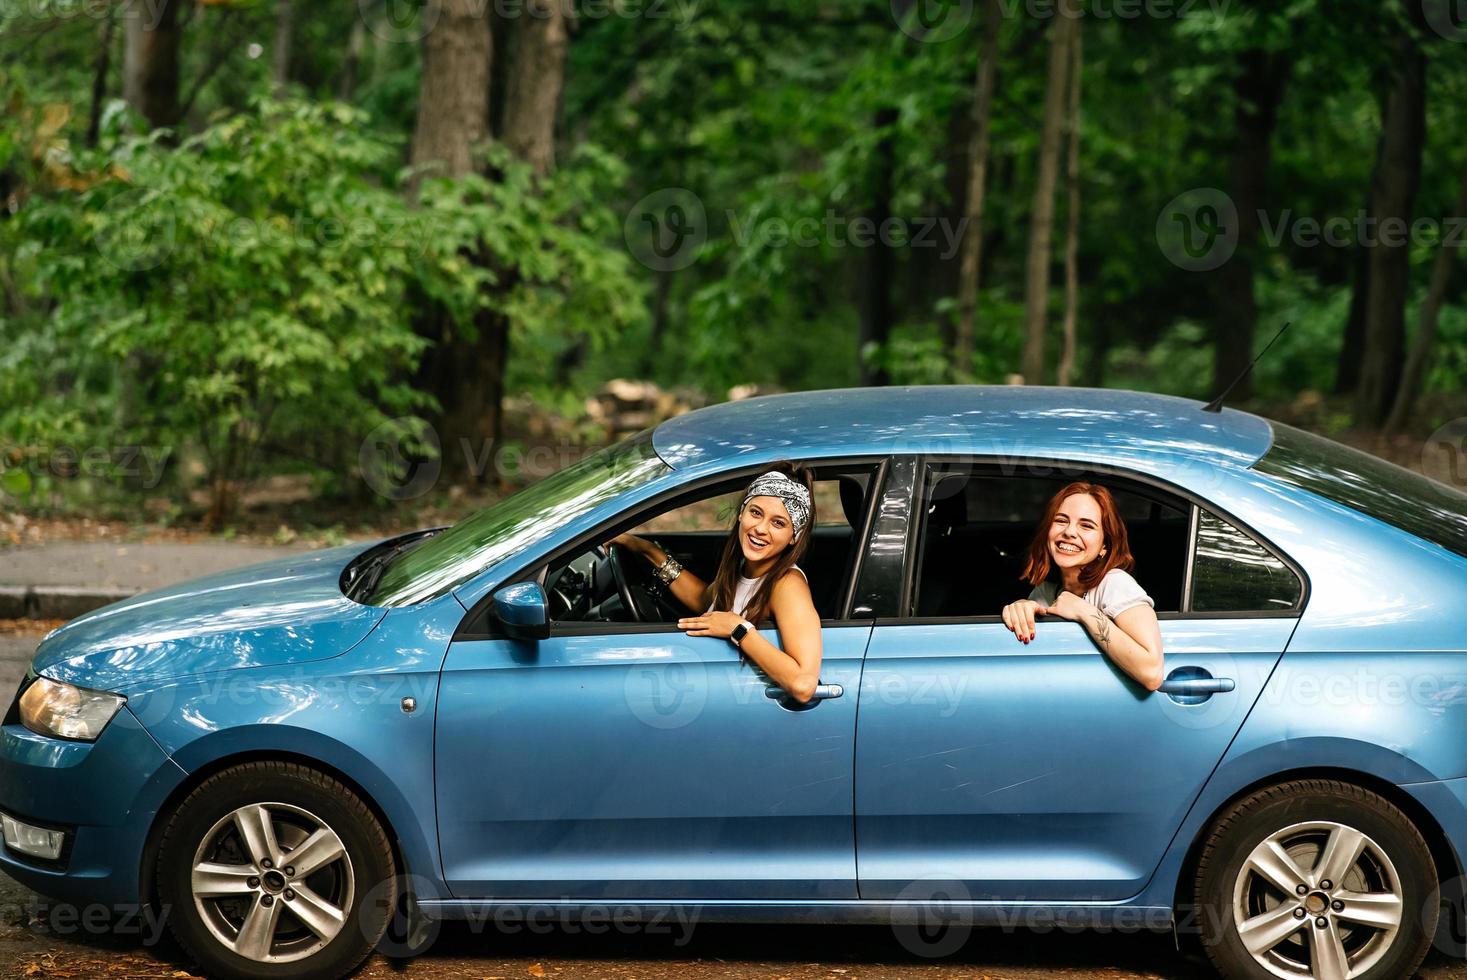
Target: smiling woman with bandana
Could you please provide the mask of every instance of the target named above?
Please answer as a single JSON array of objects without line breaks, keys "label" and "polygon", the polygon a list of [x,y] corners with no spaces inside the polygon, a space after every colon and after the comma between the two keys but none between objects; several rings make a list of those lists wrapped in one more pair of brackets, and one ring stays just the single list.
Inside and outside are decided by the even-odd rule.
[{"label": "smiling woman with bandana", "polygon": [[[821,657],[820,621],[804,574],[796,563],[804,553],[816,518],[809,473],[803,468],[784,462],[755,478],[746,489],[711,584],[690,573],[654,543],[630,534],[622,534],[611,542],[643,555],[651,562],[673,596],[698,615],[679,619],[678,626],[690,635],[729,639],[786,693],[801,703],[809,700],[817,686]],[[775,645],[753,626],[772,616],[784,648]]]}]

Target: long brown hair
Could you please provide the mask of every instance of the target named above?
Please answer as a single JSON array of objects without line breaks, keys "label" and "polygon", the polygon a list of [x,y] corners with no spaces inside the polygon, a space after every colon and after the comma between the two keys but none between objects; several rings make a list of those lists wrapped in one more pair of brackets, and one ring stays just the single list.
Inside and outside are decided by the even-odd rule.
[{"label": "long brown hair", "polygon": [[1103,486],[1086,482],[1075,482],[1066,486],[1051,498],[1030,545],[1028,559],[1021,578],[1036,587],[1049,577],[1051,569],[1048,541],[1050,529],[1061,506],[1068,497],[1078,494],[1088,494],[1096,501],[1101,512],[1101,526],[1105,552],[1080,570],[1079,583],[1087,591],[1095,587],[1110,570],[1117,568],[1129,572],[1134,568],[1134,560],[1129,548],[1127,530],[1110,492]]},{"label": "long brown hair", "polygon": [[[813,494],[813,479],[808,469],[788,461],[781,461],[760,472],[779,471],[812,491],[810,511],[804,528],[777,558],[760,583],[743,614],[750,622],[759,623],[767,618],[774,585],[799,561],[805,552],[817,519]],[[740,542],[740,523],[743,510],[741,505],[734,516],[731,528],[722,552],[718,568],[709,590],[714,610],[742,611],[731,609],[742,570],[744,559]]]}]

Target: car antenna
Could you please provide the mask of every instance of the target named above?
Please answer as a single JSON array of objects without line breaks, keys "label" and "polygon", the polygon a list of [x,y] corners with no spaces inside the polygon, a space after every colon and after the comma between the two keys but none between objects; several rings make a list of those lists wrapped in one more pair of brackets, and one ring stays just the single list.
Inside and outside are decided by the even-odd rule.
[{"label": "car antenna", "polygon": [[1247,376],[1258,362],[1291,325],[1291,321],[1287,321],[1268,343],[1241,373],[1214,399],[1203,408],[1204,412],[1220,413],[1224,402],[1233,389]]}]

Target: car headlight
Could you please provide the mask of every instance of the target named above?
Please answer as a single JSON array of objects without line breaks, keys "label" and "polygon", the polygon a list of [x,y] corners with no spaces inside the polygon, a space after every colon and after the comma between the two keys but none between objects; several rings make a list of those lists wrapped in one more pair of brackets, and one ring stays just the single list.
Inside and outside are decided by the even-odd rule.
[{"label": "car headlight", "polygon": [[77,687],[41,676],[26,689],[19,702],[21,722],[28,730],[44,736],[81,741],[95,741],[127,699],[119,695]]}]

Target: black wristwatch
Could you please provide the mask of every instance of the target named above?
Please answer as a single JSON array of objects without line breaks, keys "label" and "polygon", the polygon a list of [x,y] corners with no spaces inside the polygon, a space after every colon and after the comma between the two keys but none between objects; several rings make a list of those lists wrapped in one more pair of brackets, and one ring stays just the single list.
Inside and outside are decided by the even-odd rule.
[{"label": "black wristwatch", "polygon": [[730,639],[736,647],[741,648],[741,644],[744,638],[753,628],[751,624],[747,621],[741,621],[732,631],[730,635]]}]

